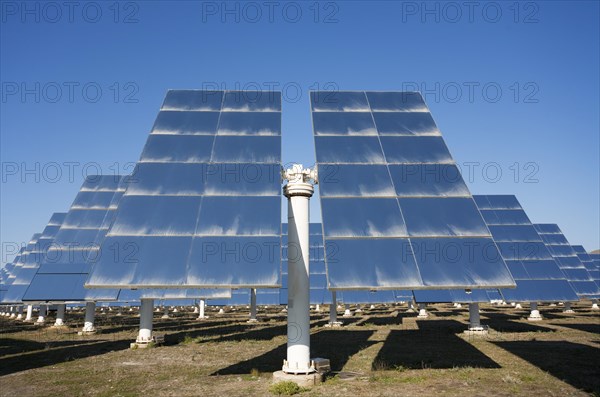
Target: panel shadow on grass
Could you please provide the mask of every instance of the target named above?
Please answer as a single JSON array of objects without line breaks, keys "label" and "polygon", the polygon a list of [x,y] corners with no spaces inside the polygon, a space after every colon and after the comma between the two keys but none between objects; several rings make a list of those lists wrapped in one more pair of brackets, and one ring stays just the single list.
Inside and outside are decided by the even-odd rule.
[{"label": "panel shadow on grass", "polygon": [[473,346],[456,335],[453,330],[460,328],[464,330],[464,325],[457,322],[458,325],[450,324],[442,328],[419,324],[420,330],[391,330],[388,336],[372,364],[372,370],[381,370],[392,369],[400,367],[412,369],[468,367],[479,368],[501,368],[498,364]]},{"label": "panel shadow on grass", "polygon": [[47,366],[82,358],[104,354],[116,350],[123,350],[129,348],[129,341],[100,341],[90,343],[48,350],[44,350],[37,352],[4,358],[0,359],[0,376],[6,375],[35,368]]},{"label": "panel shadow on grass", "polygon": [[591,333],[596,334],[600,334],[600,323],[594,324],[581,323],[567,324],[557,323],[553,323],[552,325],[569,328],[577,330]]},{"label": "panel shadow on grass", "polygon": [[492,342],[497,345],[557,378],[579,389],[589,392],[600,393],[600,349],[581,344],[564,341],[557,342],[553,341],[516,341],[512,342]]},{"label": "panel shadow on grass", "polygon": [[[375,343],[367,340],[373,335],[374,331],[326,330],[328,331],[321,331],[311,335],[311,356],[329,358],[332,370],[341,370],[345,365],[351,356],[355,354],[359,351]],[[287,352],[287,344],[282,344],[277,347],[257,357],[242,361],[217,371],[211,375],[230,375],[249,374],[252,369],[257,369],[261,372],[274,372],[280,370]]]},{"label": "panel shadow on grass", "polygon": [[516,333],[527,332],[555,332],[554,329],[526,322],[513,321],[518,319],[517,318],[498,313],[490,313],[486,312],[481,315],[485,318],[480,319],[482,323],[499,332],[512,332]]}]

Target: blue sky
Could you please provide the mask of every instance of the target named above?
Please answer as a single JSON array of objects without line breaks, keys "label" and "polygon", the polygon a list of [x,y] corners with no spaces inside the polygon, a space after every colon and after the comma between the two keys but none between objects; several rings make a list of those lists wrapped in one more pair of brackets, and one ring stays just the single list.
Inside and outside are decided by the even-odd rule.
[{"label": "blue sky", "polygon": [[[474,2],[471,10],[461,2],[290,2],[274,2],[271,9],[262,2],[229,2],[224,10],[223,2],[74,2],[71,10],[62,3],[2,1],[0,10],[1,150],[2,171],[1,200],[2,262],[12,259],[10,251],[43,228],[53,211],[67,211],[86,174],[128,172],[138,157],[168,88],[285,89],[283,108],[283,162],[315,162],[307,92],[311,89],[369,90],[421,90],[473,194],[516,194],[534,223],[558,223],[572,244],[582,244],[589,250],[600,248],[599,178],[600,14],[598,2]],[[312,220],[320,220],[318,200],[312,199]]]}]

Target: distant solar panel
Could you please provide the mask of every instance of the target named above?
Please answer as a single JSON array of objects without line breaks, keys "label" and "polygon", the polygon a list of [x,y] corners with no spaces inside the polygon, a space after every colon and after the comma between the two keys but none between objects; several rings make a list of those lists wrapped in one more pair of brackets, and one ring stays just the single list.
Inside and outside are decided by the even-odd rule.
[{"label": "distant solar panel", "polygon": [[593,280],[588,271],[557,225],[555,224],[534,224],[535,228],[568,280],[579,297],[588,298],[598,296],[600,293],[598,286]]},{"label": "distant solar panel", "polygon": [[567,301],[578,300],[577,295],[549,251],[546,247],[515,196],[511,195],[474,195],[474,199],[490,230],[517,284],[516,289],[506,289],[500,290],[506,300],[514,302],[522,302]]},{"label": "distant solar panel", "polygon": [[320,195],[325,238],[328,285],[332,290],[355,289],[424,289],[512,287],[514,282],[467,188],[421,95],[414,92],[332,92],[318,91],[311,93],[312,118],[319,177]]},{"label": "distant solar panel", "polygon": [[93,264],[102,254],[106,255],[111,253],[100,251],[100,244],[113,220],[117,205],[124,191],[125,177],[113,175],[91,175],[86,178],[62,224],[57,232],[52,245],[48,249],[23,298],[24,301],[47,301],[72,302],[88,300],[115,300],[120,292],[116,289],[108,289],[88,290],[84,288],[84,283]]},{"label": "distant solar panel", "polygon": [[113,246],[131,250],[117,257],[102,256],[92,270],[86,286],[94,288],[149,288],[276,287],[280,285],[281,149],[281,92],[196,91],[170,90],[167,95],[119,206],[115,220],[102,245],[103,250]]},{"label": "distant solar panel", "polygon": [[38,269],[40,263],[51,246],[55,236],[66,217],[66,213],[54,213],[42,233],[34,234],[24,250],[21,253],[14,269],[14,279],[4,295],[2,303],[21,303],[24,295]]},{"label": "distant solar panel", "polygon": [[589,295],[588,297],[591,299],[600,299],[600,269],[590,254],[588,254],[584,247],[580,245],[575,245],[577,246],[572,246],[573,250],[574,250],[589,274],[592,279],[599,288],[599,293],[595,295]]}]

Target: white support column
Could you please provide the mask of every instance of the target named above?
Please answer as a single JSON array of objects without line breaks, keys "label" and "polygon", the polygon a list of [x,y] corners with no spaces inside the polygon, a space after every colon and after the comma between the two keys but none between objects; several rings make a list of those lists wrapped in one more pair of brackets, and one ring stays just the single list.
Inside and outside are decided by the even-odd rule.
[{"label": "white support column", "polygon": [[542,317],[538,309],[538,307],[537,302],[531,302],[530,305],[531,312],[529,317],[528,318],[529,321],[538,321],[542,320]]},{"label": "white support column", "polygon": [[353,315],[350,309],[350,305],[349,304],[345,304],[344,307],[344,312],[343,317],[348,318],[348,317],[352,317]]},{"label": "white support column", "polygon": [[23,320],[27,322],[32,321],[33,307],[31,304],[27,306],[27,309],[26,318]]},{"label": "white support column", "polygon": [[250,292],[250,317],[248,321],[250,323],[257,322],[257,317],[256,319],[257,314],[256,293],[256,289],[251,287]]},{"label": "white support column", "polygon": [[471,334],[487,334],[486,328],[482,326],[480,321],[479,304],[477,303],[469,303],[469,327],[467,332]]},{"label": "white support column", "polygon": [[308,374],[316,372],[310,357],[310,320],[309,287],[309,200],[314,192],[313,184],[309,180],[317,181],[316,172],[311,170],[305,169],[299,164],[295,164],[292,168],[284,171],[283,176],[288,182],[283,189],[284,194],[288,199],[288,295],[287,358],[284,362],[282,370],[286,374]]},{"label": "white support column", "polygon": [[358,307],[356,308],[355,313],[362,313],[362,310],[360,304],[355,305]]},{"label": "white support column", "polygon": [[199,314],[198,318],[199,320],[206,319],[209,317],[205,315],[205,301],[204,299],[200,299],[199,301],[199,305],[198,310],[199,308]]},{"label": "white support column", "polygon": [[118,308],[118,312],[117,312],[116,316],[122,316],[123,314],[123,306],[119,306]]},{"label": "white support column", "polygon": [[16,320],[22,320],[23,318],[23,313],[24,309],[23,305],[20,305],[18,310],[18,314],[16,318]]},{"label": "white support column", "polygon": [[598,305],[598,299],[594,299],[593,301],[592,299],[592,305],[591,309],[594,310],[600,310],[600,307]]},{"label": "white support column", "polygon": [[319,304],[316,304],[315,309],[316,312],[321,312],[321,309]]},{"label": "white support column", "polygon": [[10,316],[8,317],[12,318],[15,318],[16,316],[16,308],[13,306],[11,306],[10,309]]},{"label": "white support column", "polygon": [[414,313],[415,309],[414,311],[414,305],[412,300],[410,300],[407,302],[408,306],[408,310],[407,308],[406,313]]},{"label": "white support column", "polygon": [[84,326],[81,333],[85,334],[94,333],[96,330],[94,326],[96,304],[94,301],[86,302]]},{"label": "white support column", "polygon": [[522,309],[522,305],[521,304],[517,302],[514,307],[516,309]]},{"label": "white support column", "polygon": [[426,306],[424,303],[420,303],[419,306],[419,313],[417,317],[418,318],[427,318],[429,317],[429,313],[426,310]]},{"label": "white support column", "polygon": [[149,343],[153,341],[153,337],[152,333],[153,327],[153,309],[154,299],[141,299],[140,316],[140,323],[139,332],[135,343],[139,346],[145,346]]},{"label": "white support column", "polygon": [[337,296],[336,291],[331,291],[332,297],[332,301],[329,308],[329,321],[327,325],[325,326],[334,327],[338,327],[342,325],[342,322],[337,321]]},{"label": "white support column", "polygon": [[574,313],[574,310],[572,309],[571,302],[565,302],[564,305],[563,312],[566,313]]},{"label": "white support column", "polygon": [[47,315],[47,305],[43,304],[41,306],[40,304],[38,318],[36,322],[36,324],[44,324],[45,322],[45,318]]},{"label": "white support column", "polygon": [[169,317],[169,307],[166,305],[164,305],[163,308],[163,314],[161,318],[164,319],[168,319]]},{"label": "white support column", "polygon": [[57,309],[56,320],[54,324],[55,327],[60,327],[65,325],[64,322],[65,316],[66,304],[58,304]]}]

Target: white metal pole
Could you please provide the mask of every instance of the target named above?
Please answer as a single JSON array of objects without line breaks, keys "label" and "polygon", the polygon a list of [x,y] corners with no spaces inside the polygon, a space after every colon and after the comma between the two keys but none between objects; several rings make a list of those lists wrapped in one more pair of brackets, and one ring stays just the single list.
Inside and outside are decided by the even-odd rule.
[{"label": "white metal pole", "polygon": [[40,305],[38,318],[36,322],[36,323],[41,324],[45,323],[45,318],[47,314],[47,305]]},{"label": "white metal pole", "polygon": [[96,303],[93,301],[88,301],[90,302],[86,302],[85,315],[83,331],[83,333],[88,333],[95,332],[94,322],[95,316]]},{"label": "white metal pole", "polygon": [[250,317],[249,322],[256,322],[257,320],[256,316],[257,316],[256,294],[256,289],[251,287],[250,292]]},{"label": "white metal pole", "polygon": [[311,177],[316,180],[315,175],[309,170],[304,170],[302,165],[295,164],[292,169],[288,170],[286,176],[289,182],[284,188],[284,193],[288,200],[288,293],[287,360],[284,361],[283,372],[297,374],[306,374],[316,372],[310,361],[310,324],[309,283],[309,200],[314,192],[313,184],[308,181]]},{"label": "white metal pole", "polygon": [[22,304],[21,306],[19,306],[18,314],[16,318],[18,320],[22,320],[23,316],[23,314],[24,308]]},{"label": "white metal pole", "polygon": [[344,305],[345,309],[343,316],[344,317],[352,317],[352,313],[350,309],[350,305],[348,304],[346,304]]},{"label": "white metal pole", "polygon": [[332,301],[330,305],[330,319],[329,323],[332,325],[337,323],[337,296],[336,291],[332,291],[331,293],[332,297]]},{"label": "white metal pole", "polygon": [[64,320],[65,316],[66,304],[59,304],[57,307],[57,315],[56,320],[54,326],[64,326]]},{"label": "white metal pole", "polygon": [[426,305],[423,303],[421,303],[418,305],[419,309],[419,313],[417,317],[420,318],[427,318],[429,315],[426,309]]},{"label": "white metal pole", "polygon": [[533,321],[537,321],[542,320],[542,317],[538,309],[538,307],[537,302],[531,302],[530,305],[531,312],[529,317],[528,320]]},{"label": "white metal pole", "polygon": [[593,299],[592,302],[592,310],[600,310],[600,307],[598,305],[598,299]]},{"label": "white metal pole", "polygon": [[480,322],[479,305],[478,303],[469,303],[469,330],[474,331],[484,330],[483,329]]},{"label": "white metal pole", "polygon": [[140,326],[138,336],[135,343],[150,343],[153,339],[152,335],[153,325],[153,309],[154,299],[141,299],[140,316]]},{"label": "white metal pole", "polygon": [[205,301],[204,299],[200,299],[199,304],[199,314],[198,319],[204,319],[209,317],[205,315]]},{"label": "white metal pole", "polygon": [[24,321],[31,321],[32,319],[33,307],[31,304],[27,306],[27,310],[26,317]]}]

